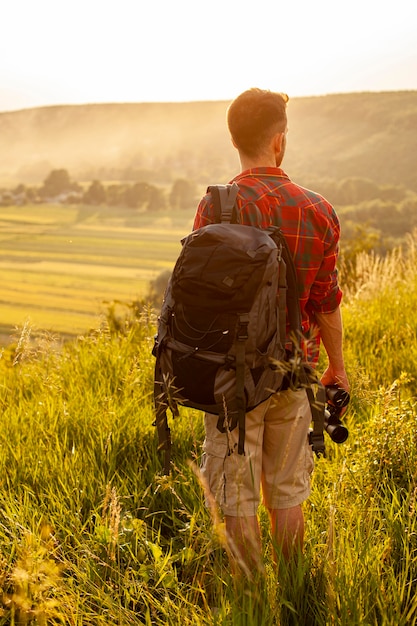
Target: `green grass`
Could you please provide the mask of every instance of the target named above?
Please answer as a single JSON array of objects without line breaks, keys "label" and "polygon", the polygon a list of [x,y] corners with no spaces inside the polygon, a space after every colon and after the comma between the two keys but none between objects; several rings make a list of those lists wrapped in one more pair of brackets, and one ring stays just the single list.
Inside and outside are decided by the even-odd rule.
[{"label": "green grass", "polygon": [[172,475],[164,478],[152,421],[153,360],[151,350],[155,325],[154,313],[146,309],[128,311],[122,324],[110,313],[100,326],[57,350],[54,338],[46,333],[32,343],[30,324],[23,327],[13,344],[3,349],[0,364],[0,624],[64,624],[80,626],[198,625],[409,626],[417,625],[417,423],[415,370],[416,324],[410,312],[417,307],[417,272],[412,245],[407,252],[389,257],[382,263],[367,257],[357,262],[368,271],[357,277],[357,292],[346,293],[344,307],[346,360],[352,387],[352,402],[345,420],[350,432],[347,442],[338,446],[326,438],[328,457],[316,460],[311,496],[305,504],[306,532],[305,554],[296,567],[278,577],[271,558],[266,511],[260,507],[265,575],[245,585],[232,578],[223,541],[223,525],[206,509],[198,472],[203,434],[202,414],[190,409],[181,409],[180,417],[171,421],[174,465]]},{"label": "green grass", "polygon": [[354,371],[359,374],[362,387],[371,385],[375,388],[401,377],[403,372],[408,375],[413,393],[417,393],[417,319],[414,313],[416,305],[417,277],[416,271],[417,261],[417,249],[414,240],[410,238],[407,245],[403,249],[395,250],[383,258],[373,255],[362,254],[357,257],[355,273],[355,286],[353,291],[347,290],[344,307],[344,319],[346,342],[346,351],[350,360],[355,363]]},{"label": "green grass", "polygon": [[[413,313],[417,305],[417,274],[414,242],[410,239],[408,249],[381,258],[363,255],[357,258],[354,287],[346,291],[343,307],[346,363],[353,390],[350,408],[344,420],[350,431],[347,443],[337,446],[326,435],[327,458],[317,459],[310,498],[305,504],[306,532],[305,552],[297,567],[278,577],[272,562],[266,511],[259,507],[265,575],[244,585],[232,577],[223,540],[223,526],[204,505],[203,487],[197,478],[203,435],[202,414],[190,409],[181,409],[179,418],[170,421],[173,435],[173,473],[164,478],[154,429],[152,402],[154,361],[151,354],[156,314],[147,308],[103,306],[100,316],[93,306],[118,287],[126,302],[130,288],[122,289],[120,275],[94,283],[90,264],[86,277],[70,273],[11,270],[3,292],[21,303],[22,313],[42,307],[51,292],[51,301],[43,312],[50,328],[65,316],[63,327],[76,326],[79,314],[94,321],[93,329],[62,345],[49,332],[39,333],[34,343],[32,323],[23,323],[0,353],[0,624],[95,626],[167,625],[302,626],[412,626],[417,624],[417,407],[416,403],[417,321]],[[2,321],[16,313],[17,305],[1,305]],[[41,207],[36,219],[66,218]],[[89,305],[78,311],[84,292],[90,294]],[[150,224],[146,236],[158,236],[158,229]],[[104,224],[105,236],[110,243],[112,229]]]}]

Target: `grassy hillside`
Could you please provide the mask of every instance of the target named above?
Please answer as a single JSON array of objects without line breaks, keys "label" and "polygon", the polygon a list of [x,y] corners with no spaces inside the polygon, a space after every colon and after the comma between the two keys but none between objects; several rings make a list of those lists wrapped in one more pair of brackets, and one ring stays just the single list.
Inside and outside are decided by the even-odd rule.
[{"label": "grassy hillside", "polygon": [[349,177],[362,177],[371,179],[380,184],[402,185],[417,190],[417,137],[413,131],[417,122],[417,92],[364,93],[333,95],[316,98],[295,99],[289,109],[289,122],[290,130],[287,167],[298,176],[340,180]]},{"label": "grassy hillside", "polygon": [[[129,303],[145,293],[149,279],[172,265],[191,220],[190,212],[155,215],[107,208],[41,205],[0,208],[1,321],[6,337],[0,352],[0,626],[67,624],[71,626],[185,626],[190,625],[285,626],[417,625],[417,489],[417,317],[417,240],[410,235],[405,246],[380,257],[374,253],[352,256],[341,268],[346,363],[353,395],[345,421],[350,431],[347,443],[337,446],[326,437],[328,456],[316,462],[311,499],[306,504],[306,556],[295,570],[278,579],[270,554],[265,510],[260,507],[265,575],[244,587],[231,578],[221,522],[206,509],[198,472],[203,434],[201,413],[183,408],[173,423],[173,476],[163,478],[152,421],[153,359],[151,355],[156,313],[147,307],[113,309],[117,299]],[[0,114],[0,179],[40,180],[54,167],[68,167],[72,175],[144,168],[167,180],[183,168],[203,182],[235,172],[237,162],[224,130],[225,103],[192,103],[184,105],[94,105],[83,107],[55,107]],[[290,100],[289,173],[307,180],[356,176],[373,178],[379,184],[402,185],[416,189],[416,132],[417,92],[385,94],[356,94]],[[76,337],[58,348],[53,335],[42,333],[32,342],[33,326],[72,333]]]},{"label": "grassy hillside", "polygon": [[347,293],[343,309],[347,367],[352,385],[352,403],[345,421],[350,433],[347,443],[337,446],[326,437],[328,456],[316,462],[311,499],[305,504],[306,528],[305,558],[294,571],[278,580],[269,551],[265,509],[260,508],[265,575],[245,587],[231,578],[221,523],[205,507],[197,469],[201,454],[202,424],[200,412],[184,409],[172,423],[174,468],[171,477],[161,477],[153,425],[152,396],[153,359],[150,355],[155,318],[146,307],[116,332],[105,323],[88,335],[68,344],[58,353],[46,338],[35,349],[25,328],[16,344],[1,352],[0,420],[0,624],[68,624],[72,626],[195,626],[201,625],[266,626],[353,626],[367,624],[382,626],[412,626],[417,624],[417,520],[416,516],[417,418],[415,401],[417,373],[417,319],[408,313],[417,307],[415,245],[411,241],[408,251],[381,259],[363,256],[357,260],[357,290]]},{"label": "grassy hillside", "polygon": [[[173,176],[187,175],[201,183],[225,181],[234,173],[238,165],[236,155],[229,142],[225,122],[225,114],[228,102],[194,102],[190,103],[165,103],[111,104],[45,107],[0,114],[0,182],[41,182],[52,168],[68,168],[75,179],[107,178],[128,167],[136,173],[144,169],[168,180]],[[285,166],[289,173],[301,182],[326,178],[338,180],[351,176],[370,178],[379,184],[402,185],[417,190],[417,137],[414,131],[417,119],[417,91],[406,92],[362,93],[290,99],[288,112],[290,132]]]}]

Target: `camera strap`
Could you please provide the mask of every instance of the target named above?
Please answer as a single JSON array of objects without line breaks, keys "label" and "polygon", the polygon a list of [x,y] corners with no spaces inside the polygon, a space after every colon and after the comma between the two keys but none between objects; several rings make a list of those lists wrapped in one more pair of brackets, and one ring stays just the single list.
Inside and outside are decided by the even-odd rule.
[{"label": "camera strap", "polygon": [[313,452],[319,457],[321,456],[326,457],[325,450],[324,435],[325,417],[326,391],[324,386],[318,379],[313,369],[306,364],[304,364],[302,376],[310,406],[312,417],[313,427],[309,434],[309,439]]}]

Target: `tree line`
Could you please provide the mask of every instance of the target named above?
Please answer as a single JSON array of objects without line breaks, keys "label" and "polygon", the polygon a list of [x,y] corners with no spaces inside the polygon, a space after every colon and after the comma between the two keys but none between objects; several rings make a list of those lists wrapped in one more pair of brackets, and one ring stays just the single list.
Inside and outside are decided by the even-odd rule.
[{"label": "tree line", "polygon": [[[361,249],[374,249],[379,253],[383,253],[399,243],[406,233],[412,232],[417,226],[417,194],[403,185],[380,185],[371,179],[358,177],[348,177],[337,181],[330,179],[315,179],[300,181],[304,186],[319,191],[336,207],[342,226],[342,235],[346,241],[362,241]],[[136,182],[123,181],[104,183],[97,179],[83,184],[73,180],[67,169],[53,169],[40,186],[28,186],[21,184],[11,190],[0,190],[0,206],[47,202],[137,209],[153,213],[170,209],[174,210],[183,209],[195,210],[200,195],[196,181],[187,177],[174,179],[169,185],[158,185],[141,179]]]},{"label": "tree line", "polygon": [[[194,179],[189,177],[176,178],[171,184],[171,188],[167,196],[165,187],[148,182],[149,178],[132,182],[126,177],[121,177],[118,182],[104,183],[96,178],[87,185],[82,185],[71,179],[67,169],[53,169],[40,186],[20,184],[11,190],[0,189],[1,204],[12,204],[17,200],[19,204],[39,201],[56,200],[63,202],[115,206],[120,204],[134,208],[148,204],[153,208],[166,208],[163,197],[176,208],[183,203],[188,204],[198,201],[197,185]],[[343,206],[378,200],[385,202],[398,203],[416,196],[415,191],[408,189],[403,185],[381,185],[368,178],[362,177],[347,177],[340,180],[328,179],[295,179],[299,183],[322,194],[335,206]],[[227,175],[219,178],[226,180]]]},{"label": "tree line", "polygon": [[143,209],[151,212],[164,210],[168,208],[172,209],[194,207],[198,201],[197,185],[192,181],[182,178],[176,179],[171,185],[168,191],[163,187],[142,181],[132,183],[122,182],[105,184],[98,180],[94,180],[86,185],[82,185],[72,179],[66,169],[54,169],[48,175],[41,186],[28,186],[21,184],[11,190],[0,190],[0,206],[22,205],[31,203],[54,202],[66,204],[83,204],[96,206],[125,207],[136,209]]}]

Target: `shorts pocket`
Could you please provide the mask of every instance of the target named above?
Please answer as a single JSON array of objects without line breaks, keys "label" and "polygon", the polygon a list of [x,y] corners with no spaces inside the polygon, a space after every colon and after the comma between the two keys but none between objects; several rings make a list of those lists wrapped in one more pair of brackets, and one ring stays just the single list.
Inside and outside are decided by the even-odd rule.
[{"label": "shorts pocket", "polygon": [[200,472],[205,493],[206,506],[211,506],[214,500],[220,508],[225,504],[225,495],[226,481],[224,467],[227,454],[227,444],[226,435],[223,434],[224,441],[219,441],[216,439],[206,438],[203,445],[203,451],[200,468]]},{"label": "shorts pocket", "polygon": [[227,455],[228,450],[227,445],[227,437],[226,433],[218,433],[221,437],[213,439],[213,438],[206,437],[203,444],[203,455],[206,455],[222,459],[224,460]]}]

